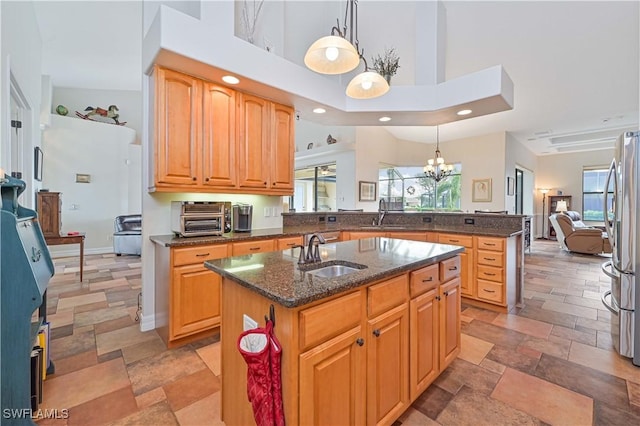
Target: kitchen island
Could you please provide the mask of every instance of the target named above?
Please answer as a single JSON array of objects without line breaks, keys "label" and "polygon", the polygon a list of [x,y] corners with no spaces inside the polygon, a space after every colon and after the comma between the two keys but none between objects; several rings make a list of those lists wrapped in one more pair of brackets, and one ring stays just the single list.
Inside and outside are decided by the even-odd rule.
[{"label": "kitchen island", "polygon": [[[272,306],[275,314],[275,333],[282,347],[282,385],[285,416],[288,424],[392,424],[458,354],[460,345],[460,257],[463,247],[390,238],[367,238],[319,246],[322,262],[298,265],[300,247],[206,261],[204,266],[222,276],[221,356],[222,360],[222,417],[227,425],[253,424],[252,408],[247,400],[246,365],[236,347],[238,337],[245,327],[245,315],[262,325]],[[324,278],[318,274],[319,268],[336,264],[355,268],[350,273],[332,278]]]}]

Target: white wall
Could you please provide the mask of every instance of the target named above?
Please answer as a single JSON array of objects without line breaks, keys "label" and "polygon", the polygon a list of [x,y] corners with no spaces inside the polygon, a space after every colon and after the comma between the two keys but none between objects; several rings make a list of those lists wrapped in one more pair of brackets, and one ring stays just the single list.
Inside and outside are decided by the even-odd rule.
[{"label": "white wall", "polygon": [[[508,133],[506,135],[505,168],[505,183],[508,176],[515,180],[515,170],[517,166],[521,169],[527,170],[535,174],[537,162],[537,158],[535,154],[518,141],[514,136]],[[523,214],[531,214],[534,212],[530,208],[535,195],[530,187],[523,188]],[[507,195],[505,190],[505,209],[511,213],[515,213],[515,195],[511,196]],[[529,178],[524,180],[528,182]]]},{"label": "white wall", "polygon": [[[113,220],[118,215],[129,213],[129,175],[127,160],[132,161],[129,157],[129,146],[135,138],[135,131],[126,127],[110,124],[93,122],[74,117],[67,117],[52,115],[51,127],[43,132],[43,143],[44,161],[42,187],[53,191],[62,193],[61,232],[77,231],[86,232],[85,248],[87,253],[112,252]],[[49,249],[53,255],[67,255],[78,251],[76,246],[53,246]],[[76,183],[76,174],[90,174],[90,183]],[[139,178],[137,187],[141,186]]]},{"label": "white wall", "polygon": [[23,176],[28,188],[20,199],[21,204],[31,208],[34,204],[34,195],[39,183],[33,179],[33,148],[41,145],[40,122],[42,51],[42,45],[34,9],[32,2],[11,2],[1,1],[0,6],[1,11],[0,86],[0,167],[10,171],[10,117],[9,104],[10,94],[9,90],[10,72],[15,79],[28,105],[24,122],[30,126],[23,129],[24,139]]}]

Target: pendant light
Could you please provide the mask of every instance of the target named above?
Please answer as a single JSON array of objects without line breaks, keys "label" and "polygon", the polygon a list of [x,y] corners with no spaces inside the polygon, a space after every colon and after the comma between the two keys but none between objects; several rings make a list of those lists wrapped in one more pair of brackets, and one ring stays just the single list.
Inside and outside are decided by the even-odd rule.
[{"label": "pendant light", "polygon": [[427,177],[432,179],[436,182],[439,182],[449,176],[450,176],[453,170],[453,165],[449,164],[450,165],[445,164],[445,161],[440,152],[439,147],[439,128],[440,127],[436,126],[436,144],[435,159],[429,159],[426,165],[423,170]]},{"label": "pendant light", "polygon": [[[358,4],[357,0],[347,0],[345,11],[344,26],[341,31],[339,19],[336,26],[332,27],[331,35],[319,39],[310,46],[304,57],[305,65],[311,70],[324,74],[340,74],[349,72],[356,68],[362,58],[365,65],[364,71],[354,77],[348,85],[346,91],[347,96],[357,99],[369,99],[383,95],[390,89],[386,80],[376,72],[369,71],[364,54],[364,49],[360,50],[358,36],[358,14],[357,10]],[[348,28],[349,30],[349,40],[345,39]],[[346,27],[348,17],[350,26]]]}]

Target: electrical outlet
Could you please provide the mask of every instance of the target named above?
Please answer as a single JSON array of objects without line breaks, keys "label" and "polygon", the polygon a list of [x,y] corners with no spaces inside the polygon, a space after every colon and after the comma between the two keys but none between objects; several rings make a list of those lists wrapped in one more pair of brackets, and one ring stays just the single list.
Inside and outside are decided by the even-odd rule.
[{"label": "electrical outlet", "polygon": [[243,314],[243,331],[245,331],[253,329],[258,328],[258,323],[246,314]]},{"label": "electrical outlet", "polygon": [[465,224],[468,225],[474,225],[475,221],[473,218],[465,218],[464,221]]},{"label": "electrical outlet", "polygon": [[422,218],[422,222],[425,223],[430,223],[432,222],[432,218],[427,216],[423,217]]},{"label": "electrical outlet", "polygon": [[328,216],[328,222],[336,222],[336,216]]},{"label": "electrical outlet", "polygon": [[264,207],[264,217],[269,217],[271,216],[270,209],[271,211],[270,207]]}]

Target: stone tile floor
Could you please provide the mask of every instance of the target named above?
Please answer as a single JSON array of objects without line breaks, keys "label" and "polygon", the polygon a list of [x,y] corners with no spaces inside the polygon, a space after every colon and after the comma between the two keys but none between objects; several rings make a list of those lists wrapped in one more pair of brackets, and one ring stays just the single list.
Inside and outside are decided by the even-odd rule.
[{"label": "stone tile floor", "polygon": [[[606,258],[561,252],[555,242],[535,241],[525,259],[525,306],[508,315],[466,306],[462,313],[462,350],[458,359],[422,394],[396,423],[404,425],[497,425],[526,424],[579,425],[617,425],[640,424],[640,369],[614,352],[609,332],[610,314],[599,301],[600,293],[609,288],[609,281],[599,268]],[[220,347],[216,337],[167,351],[155,331],[141,333],[135,319],[141,283],[139,256],[87,255],[83,284],[79,282],[78,258],[55,258],[56,273],[49,286],[48,312],[52,327],[51,353],[57,372],[45,380],[43,408],[70,410],[68,419],[41,419],[39,425],[220,425]]]}]

